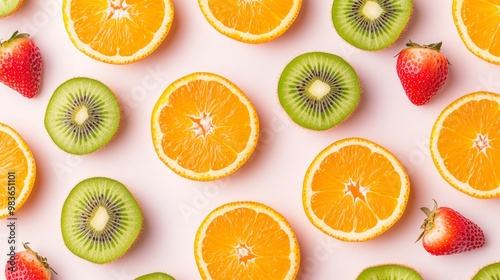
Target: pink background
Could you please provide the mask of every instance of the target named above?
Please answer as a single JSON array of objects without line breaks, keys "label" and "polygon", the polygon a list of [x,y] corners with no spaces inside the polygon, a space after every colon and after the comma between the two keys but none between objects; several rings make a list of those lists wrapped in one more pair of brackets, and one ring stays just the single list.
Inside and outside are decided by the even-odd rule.
[{"label": "pink background", "polygon": [[[330,11],[332,1],[305,0],[296,22],[283,36],[269,43],[258,45],[244,44],[221,35],[210,26],[201,13],[196,1],[174,0],[175,20],[168,37],[154,54],[134,64],[119,66],[102,63],[85,56],[72,45],[63,26],[60,0],[26,1],[18,14],[0,20],[0,38],[6,39],[16,30],[30,33],[41,49],[44,61],[42,89],[38,96],[30,101],[0,84],[0,121],[14,127],[25,139],[34,153],[38,172],[34,191],[23,208],[17,212],[18,242],[31,242],[33,248],[46,257],[59,275],[54,279],[81,279],[128,280],[153,271],[164,271],[179,279],[200,279],[193,253],[195,233],[203,218],[216,207],[230,201],[253,200],[267,204],[283,214],[294,228],[300,242],[302,263],[298,279],[354,279],[364,267],[385,263],[400,263],[412,266],[426,279],[469,279],[481,266],[500,260],[499,200],[479,200],[460,193],[445,182],[434,167],[428,147],[431,128],[441,110],[458,97],[477,90],[500,92],[500,68],[476,57],[468,51],[460,39],[453,23],[450,1],[415,1],[413,15],[406,30],[394,45],[383,51],[371,52],[360,51],[344,42],[337,34],[331,22]],[[194,182],[177,176],[158,159],[153,148],[150,132],[150,116],[156,100],[169,84],[180,77],[198,71],[209,71],[226,77],[240,87],[255,104],[260,118],[261,132],[259,144],[251,160],[232,176],[216,182]],[[334,141],[351,136],[364,137],[380,144],[394,153],[405,166],[411,180],[411,194],[405,213],[396,225],[379,237],[362,243],[346,243],[327,236],[313,226],[304,213],[301,200],[302,181],[307,168],[317,154]],[[145,218],[143,233],[136,245],[123,257],[109,264],[97,265],[76,257],[64,246],[59,223],[63,202],[71,189],[82,179],[104,175],[126,184],[142,206]],[[363,86],[361,103],[352,116],[339,126],[324,132],[311,132],[292,123],[280,107],[276,92],[278,78],[286,64],[295,56],[310,51],[323,51],[340,55],[356,69]],[[105,83],[116,92],[125,112],[119,132],[109,145],[94,154],[78,157],[66,154],[51,141],[43,125],[45,109],[55,88],[65,81],[76,76],[92,77]],[[409,39],[424,44],[443,42],[442,51],[452,64],[447,82],[438,95],[425,106],[417,108],[407,100],[395,71],[396,55]],[[470,252],[449,256],[435,257],[427,253],[419,243],[413,243],[419,235],[424,215],[418,208],[432,205],[432,199],[436,199],[440,205],[452,207],[484,228],[487,241],[484,247]],[[0,231],[0,261],[6,261],[7,232],[4,224]]]}]

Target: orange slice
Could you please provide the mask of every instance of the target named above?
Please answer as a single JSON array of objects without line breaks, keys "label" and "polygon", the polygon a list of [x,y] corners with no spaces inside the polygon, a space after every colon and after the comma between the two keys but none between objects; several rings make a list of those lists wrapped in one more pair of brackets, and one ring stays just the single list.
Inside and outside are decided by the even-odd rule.
[{"label": "orange slice", "polygon": [[474,54],[484,60],[496,64],[500,64],[500,30],[498,27],[500,24],[500,2],[497,0],[453,0],[452,8],[453,14],[453,18],[455,25],[462,40],[468,49]]},{"label": "orange slice", "polygon": [[200,274],[203,279],[235,279],[242,280],[295,279],[299,268],[300,256],[298,241],[292,228],[283,216],[271,208],[263,204],[254,202],[232,202],[219,207],[211,212],[204,220],[196,233],[195,246],[195,257]]},{"label": "orange slice", "polygon": [[256,147],[259,131],[259,123],[257,114],[253,105],[246,95],[234,84],[221,76],[210,73],[193,73],[178,80],[169,85],[157,102],[153,110],[151,124],[154,147],[160,159],[176,173],[186,178],[203,181],[217,179],[230,175],[242,166],[248,159]]},{"label": "orange slice", "polygon": [[151,54],[162,42],[170,29],[174,15],[172,0],[63,0],[63,19],[66,30],[72,42],[80,51],[97,60],[114,64],[123,64],[135,62]]},{"label": "orange slice", "polygon": [[247,0],[243,1],[239,0],[227,0],[223,1],[213,0],[198,0],[199,5],[203,14],[210,24],[219,32],[233,39],[248,43],[262,43],[270,41],[280,36],[292,25],[299,13],[302,4],[302,0]]},{"label": "orange slice", "polygon": [[31,151],[26,143],[18,133],[12,128],[4,124],[0,123],[0,219],[10,216],[15,215],[15,212],[21,208],[29,196],[34,184],[36,175],[36,170],[35,161]]},{"label": "orange slice", "polygon": [[303,192],[303,204],[306,214],[311,222],[318,228],[327,234],[338,239],[346,241],[364,241],[378,236],[394,225],[402,215],[406,207],[410,190],[409,179],[402,165],[396,157],[383,147],[368,140],[359,138],[348,138],[333,143],[321,152],[314,160],[308,169],[304,179]]},{"label": "orange slice", "polygon": [[500,197],[500,95],[489,92],[475,92],[466,95],[454,101],[442,111],[435,123],[431,134],[430,147],[432,159],[442,177],[451,185],[457,189],[471,196],[481,198],[491,198]]}]

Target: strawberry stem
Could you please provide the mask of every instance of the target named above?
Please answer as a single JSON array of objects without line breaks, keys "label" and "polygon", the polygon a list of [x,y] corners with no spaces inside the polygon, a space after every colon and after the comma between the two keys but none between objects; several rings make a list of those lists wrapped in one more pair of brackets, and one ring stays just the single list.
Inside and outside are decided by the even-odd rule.
[{"label": "strawberry stem", "polygon": [[424,207],[419,208],[425,213],[427,217],[424,221],[420,228],[424,230],[422,232],[419,236],[415,243],[419,241],[424,235],[426,231],[430,229],[434,224],[434,220],[438,206],[437,202],[433,198],[434,203],[434,207],[433,210],[428,209],[430,208]]},{"label": "strawberry stem", "polygon": [[439,52],[442,45],[442,42],[430,44],[428,45],[421,45],[410,40],[409,41],[406,45],[408,47],[428,48],[435,50]]},{"label": "strawberry stem", "polygon": [[48,263],[47,258],[41,256],[36,252],[34,251],[28,246],[29,242],[25,242],[27,243],[22,243],[25,249],[35,255],[35,256],[42,264],[45,268],[50,270],[55,274],[57,275],[57,273]]},{"label": "strawberry stem", "polygon": [[2,47],[12,41],[19,38],[29,38],[30,36],[29,34],[25,33],[19,33],[19,31],[15,31],[11,37],[7,40],[2,42],[1,38],[0,41],[0,47]]}]

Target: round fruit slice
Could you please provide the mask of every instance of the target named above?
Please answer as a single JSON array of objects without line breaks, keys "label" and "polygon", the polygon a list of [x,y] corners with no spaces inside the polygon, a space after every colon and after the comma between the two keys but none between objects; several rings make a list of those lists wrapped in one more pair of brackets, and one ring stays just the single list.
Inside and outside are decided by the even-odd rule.
[{"label": "round fruit slice", "polygon": [[174,15],[172,0],[141,0],[137,1],[123,0],[63,0],[63,19],[66,30],[73,44],[81,51],[87,55],[99,61],[115,64],[123,64],[135,62],[151,54],[163,41],[170,29]]},{"label": "round fruit slice", "polygon": [[346,41],[357,48],[371,51],[380,50],[388,47],[394,43],[403,31],[411,16],[412,12],[412,0],[387,0],[383,1],[377,0],[335,0],[332,7],[332,18],[334,26],[340,36]]},{"label": "round fruit slice", "polygon": [[0,18],[8,16],[14,14],[20,7],[23,2],[23,0],[2,0],[4,1],[0,1]]},{"label": "round fruit slice", "polygon": [[361,90],[360,82],[354,69],[344,60],[339,56],[327,53],[319,52],[311,52],[300,55],[292,60],[285,68],[280,77],[278,85],[278,94],[279,100],[283,108],[293,121],[305,128],[316,130],[326,130],[338,124],[348,117],[356,108],[360,98]]},{"label": "round fruit slice", "polygon": [[202,181],[218,179],[230,175],[242,166],[248,159],[256,147],[259,131],[259,123],[257,114],[253,105],[246,95],[232,83],[223,77],[210,73],[193,73],[178,80],[169,85],[157,102],[153,110],[151,124],[154,147],[160,159],[175,172],[185,178]]},{"label": "round fruit slice", "polygon": [[0,122],[0,179],[0,207],[0,219],[10,216],[15,215],[15,212],[21,208],[29,196],[33,187],[36,176],[36,167],[34,158],[32,153],[28,146],[21,136],[12,128]]},{"label": "round fruit slice", "polygon": [[431,156],[441,176],[451,185],[457,189],[471,196],[481,198],[493,198],[500,197],[500,172],[498,168],[500,164],[500,111],[500,95],[489,92],[476,92],[466,95],[454,101],[443,110],[436,121],[432,130],[430,145]]},{"label": "round fruit slice", "polygon": [[210,0],[198,0],[199,5],[203,14],[210,24],[219,32],[233,39],[248,43],[262,43],[270,41],[282,35],[292,24],[298,15],[303,0],[282,0],[278,1],[272,0],[247,1],[235,0],[216,1]]},{"label": "round fruit slice", "polygon": [[380,265],[372,267],[367,268],[360,273],[356,280],[381,280],[385,279],[389,280],[423,280],[422,276],[418,272],[411,268],[403,265],[391,264],[387,264],[385,265]]},{"label": "round fruit slice", "polygon": [[489,280],[500,279],[500,262],[496,262],[483,267],[472,277],[472,280]]},{"label": "round fruit slice", "polygon": [[303,204],[306,214],[311,222],[318,228],[327,234],[338,239],[346,241],[364,241],[378,236],[394,225],[402,215],[406,207],[410,190],[409,179],[403,167],[397,158],[386,149],[368,140],[359,138],[348,138],[333,143],[321,152],[314,160],[306,172],[303,188]]},{"label": "round fruit slice", "polygon": [[119,182],[108,178],[96,177],[82,181],[74,187],[64,202],[61,219],[61,226],[64,243],[71,252],[80,257],[91,262],[101,264],[115,260],[126,253],[133,244],[141,232],[143,218],[140,206],[125,186]]},{"label": "round fruit slice", "polygon": [[97,80],[86,78],[74,78],[65,82],[56,89],[49,102],[45,116],[45,126],[48,133],[56,145],[63,150],[69,153],[78,155],[89,154],[105,146],[113,137],[118,129],[120,121],[120,107],[117,99],[113,92],[105,85]]},{"label": "round fruit slice", "polygon": [[300,255],[298,242],[292,228],[283,216],[269,207],[260,203],[252,202],[232,202],[219,207],[211,212],[204,220],[196,233],[195,248],[195,257],[200,274],[203,279],[295,279],[300,263]]},{"label": "round fruit slice", "polygon": [[463,42],[470,52],[482,59],[491,63],[500,64],[500,33],[498,27],[500,21],[499,4],[497,1],[489,0],[453,0],[452,9],[454,23]]},{"label": "round fruit slice", "polygon": [[136,280],[175,280],[173,277],[167,274],[158,272],[154,272],[156,273],[152,273],[145,275],[141,276],[135,279]]}]

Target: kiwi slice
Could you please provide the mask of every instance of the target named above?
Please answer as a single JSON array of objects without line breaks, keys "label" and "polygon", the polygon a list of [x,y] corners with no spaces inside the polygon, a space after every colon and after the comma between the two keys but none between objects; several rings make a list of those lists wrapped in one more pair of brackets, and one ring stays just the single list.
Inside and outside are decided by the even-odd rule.
[{"label": "kiwi slice", "polygon": [[136,280],[174,280],[176,279],[167,274],[158,272],[154,272],[156,273],[152,273],[145,275],[141,276],[135,279]]},{"label": "kiwi slice", "polygon": [[384,49],[394,43],[403,31],[409,20],[412,13],[412,0],[334,0],[332,8],[332,16],[333,24],[339,35],[346,41],[357,48],[372,51]]},{"label": "kiwi slice", "polygon": [[109,142],[118,130],[120,119],[120,107],[117,99],[113,92],[105,85],[101,82],[90,78],[74,78],[65,82],[56,89],[48,104],[45,116],[45,126],[48,133],[56,145],[63,150],[69,153],[78,155],[89,154],[101,148]]},{"label": "kiwi slice", "polygon": [[62,211],[61,224],[63,240],[68,249],[76,255],[91,262],[101,264],[114,260],[125,254],[133,244],[141,232],[143,218],[140,206],[125,186],[116,180],[100,177],[87,179],[77,184],[71,191],[64,203]]},{"label": "kiwi slice", "polygon": [[473,276],[472,280],[500,280],[500,262],[496,262],[488,265],[482,268]]},{"label": "kiwi slice", "polygon": [[21,5],[23,1],[24,0],[4,0],[0,1],[0,18],[3,17],[9,16],[10,15],[17,11]]},{"label": "kiwi slice", "polygon": [[278,96],[282,107],[291,118],[296,123],[303,127],[314,130],[325,130],[333,127],[341,122],[351,114],[357,106],[360,98],[361,90],[360,82],[354,69],[345,60],[338,56],[333,54],[321,52],[309,52],[298,56],[291,61],[285,68],[280,77],[278,85]]},{"label": "kiwi slice", "polygon": [[393,264],[386,264],[384,265],[375,266],[367,268],[360,273],[356,279],[357,280],[424,280],[418,272],[411,268],[403,265]]}]

